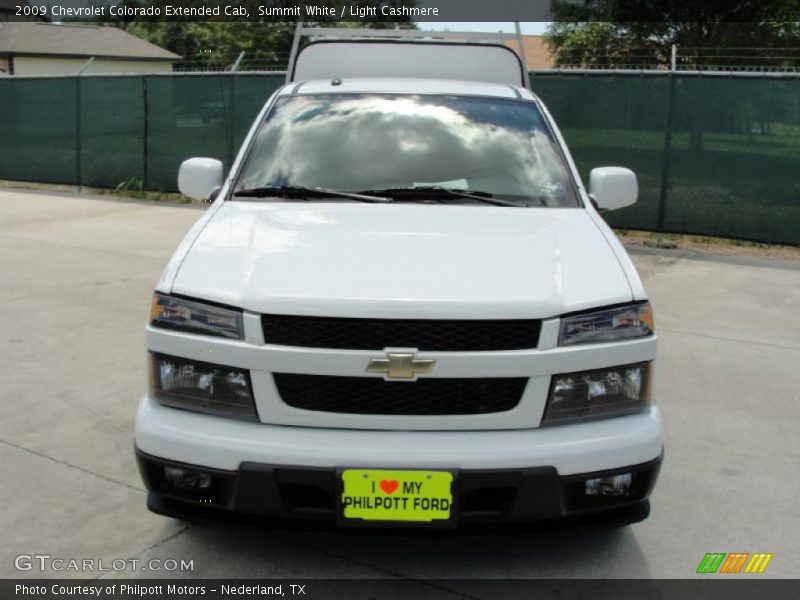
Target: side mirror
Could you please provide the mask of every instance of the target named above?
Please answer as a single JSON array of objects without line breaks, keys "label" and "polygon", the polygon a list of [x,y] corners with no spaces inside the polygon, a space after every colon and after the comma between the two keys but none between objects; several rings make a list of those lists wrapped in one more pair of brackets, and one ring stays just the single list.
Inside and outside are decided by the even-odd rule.
[{"label": "side mirror", "polygon": [[185,160],[180,167],[178,177],[178,188],[181,193],[197,200],[209,200],[214,192],[221,187],[223,180],[223,165],[221,161],[210,158],[195,157]]},{"label": "side mirror", "polygon": [[636,176],[630,169],[619,167],[600,167],[592,170],[590,174],[590,194],[595,202],[598,210],[614,210],[634,204],[638,196],[638,185]]}]

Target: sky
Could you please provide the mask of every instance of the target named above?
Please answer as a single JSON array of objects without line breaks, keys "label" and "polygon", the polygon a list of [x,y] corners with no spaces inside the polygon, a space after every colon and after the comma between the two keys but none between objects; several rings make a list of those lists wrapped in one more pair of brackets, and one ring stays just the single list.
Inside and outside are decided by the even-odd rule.
[{"label": "sky", "polygon": [[[515,33],[514,22],[418,22],[417,24],[421,30],[439,30],[462,31],[493,32]],[[522,22],[520,25],[522,33],[528,35],[540,35],[545,32],[549,23],[547,22]]]}]

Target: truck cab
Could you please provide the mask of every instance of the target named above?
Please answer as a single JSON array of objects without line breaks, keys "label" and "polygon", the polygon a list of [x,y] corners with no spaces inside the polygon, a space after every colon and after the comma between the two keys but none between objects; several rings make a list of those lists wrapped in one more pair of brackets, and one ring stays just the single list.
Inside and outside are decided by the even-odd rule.
[{"label": "truck cab", "polygon": [[525,86],[524,65],[504,46],[432,42],[324,40],[298,51],[286,84],[265,102],[228,174],[218,160],[202,157],[185,160],[178,177],[182,193],[214,202],[181,242],[156,286],[146,332],[148,384],[136,417],[136,452],[151,511],[174,516],[222,511],[284,519],[309,519],[341,527],[454,527],[580,517],[613,517],[627,524],[646,517],[662,457],[661,423],[653,387],[656,346],[652,309],[634,266],[599,212],[633,204],[637,195],[636,175],[622,167],[596,167],[586,189],[554,120],[540,99]]}]

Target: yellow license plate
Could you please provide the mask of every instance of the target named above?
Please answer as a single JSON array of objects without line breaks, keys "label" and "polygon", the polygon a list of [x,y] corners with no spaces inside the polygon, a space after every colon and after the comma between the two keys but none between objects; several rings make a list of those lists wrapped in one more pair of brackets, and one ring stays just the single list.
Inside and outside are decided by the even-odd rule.
[{"label": "yellow license plate", "polygon": [[425,522],[450,520],[453,507],[453,473],[442,471],[376,470],[369,469],[345,469],[341,474],[343,485],[341,504],[344,518],[371,521]]}]

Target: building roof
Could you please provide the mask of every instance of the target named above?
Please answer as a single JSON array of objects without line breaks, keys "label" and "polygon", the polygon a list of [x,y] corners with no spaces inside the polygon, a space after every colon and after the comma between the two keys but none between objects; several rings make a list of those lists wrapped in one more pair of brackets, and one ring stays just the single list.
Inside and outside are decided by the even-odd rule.
[{"label": "building roof", "polygon": [[[525,52],[525,61],[528,69],[545,69],[554,68],[555,62],[555,58],[553,53],[550,49],[543,36],[533,35],[523,35],[523,44]],[[506,42],[506,45],[519,54],[516,40]]]},{"label": "building roof", "polygon": [[115,27],[96,26],[80,24],[59,24],[24,22],[0,23],[0,54],[38,56],[87,57],[169,61],[177,61],[181,57],[158,46],[150,43]]}]

